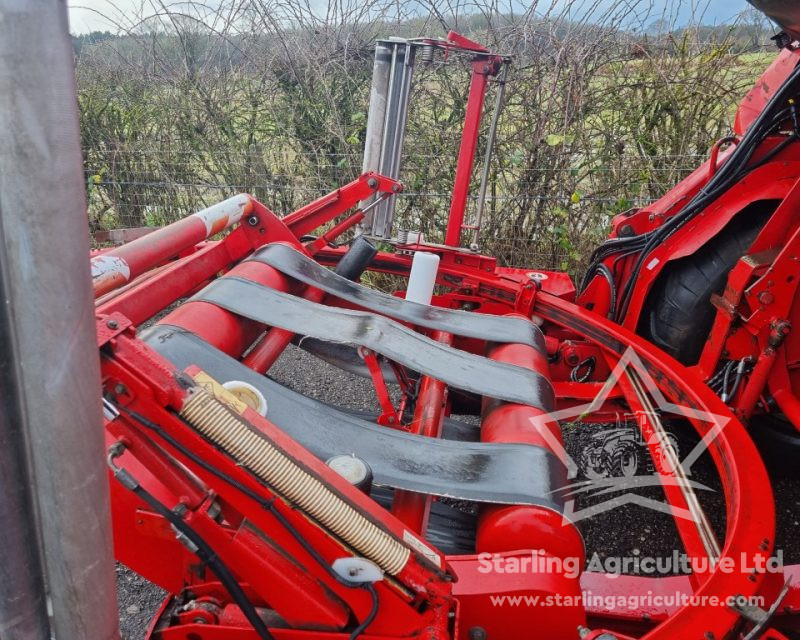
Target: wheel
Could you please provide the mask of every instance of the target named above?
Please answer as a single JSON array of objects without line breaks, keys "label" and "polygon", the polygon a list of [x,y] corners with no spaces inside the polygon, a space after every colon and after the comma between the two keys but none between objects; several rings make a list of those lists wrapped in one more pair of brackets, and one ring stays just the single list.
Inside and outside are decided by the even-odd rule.
[{"label": "wheel", "polygon": [[636,475],[640,467],[639,452],[635,444],[628,441],[620,441],[613,450],[611,457],[611,475],[615,477],[632,477]]},{"label": "wheel", "polygon": [[722,292],[729,273],[741,256],[745,253],[776,206],[774,201],[761,201],[752,204],[739,213],[721,232],[693,254],[670,263],[665,268],[648,296],[639,324],[639,333],[684,364],[696,364],[708,337],[715,315],[715,309],[710,301],[711,296]]},{"label": "wheel", "polygon": [[796,462],[800,453],[800,434],[791,423],[783,415],[756,415],[750,420],[749,431],[761,455],[762,459],[770,472],[776,477],[786,477],[797,478],[800,474]]}]

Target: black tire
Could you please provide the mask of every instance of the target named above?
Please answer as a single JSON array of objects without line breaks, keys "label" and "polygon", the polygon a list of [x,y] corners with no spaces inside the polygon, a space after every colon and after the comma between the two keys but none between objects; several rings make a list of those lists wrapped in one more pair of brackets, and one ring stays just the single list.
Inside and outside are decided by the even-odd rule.
[{"label": "black tire", "polygon": [[749,431],[761,455],[763,461],[774,478],[799,478],[800,474],[796,461],[800,455],[800,435],[797,430],[783,415],[756,415],[750,420]]},{"label": "black tire", "polygon": [[742,210],[721,232],[693,254],[670,263],[663,271],[649,295],[639,323],[639,333],[682,363],[687,365],[696,364],[706,341],[715,316],[715,309],[710,301],[712,294],[721,293],[726,283],[729,272],[749,247],[776,206],[775,201],[759,201]]}]

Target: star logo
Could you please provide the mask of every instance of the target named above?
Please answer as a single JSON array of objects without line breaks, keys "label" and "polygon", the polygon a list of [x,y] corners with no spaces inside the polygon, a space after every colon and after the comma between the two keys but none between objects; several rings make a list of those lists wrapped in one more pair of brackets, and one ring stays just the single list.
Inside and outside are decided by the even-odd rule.
[{"label": "star logo", "polygon": [[[731,418],[672,403],[667,400],[632,347],[628,347],[595,398],[591,402],[531,418],[531,422],[555,454],[566,466],[571,484],[554,491],[565,499],[564,512],[564,523],[573,523],[628,504],[634,504],[699,523],[699,511],[672,505],[637,494],[633,491],[646,486],[678,487],[689,503],[694,497],[694,489],[712,491],[710,487],[691,479],[691,467],[719,434]],[[710,425],[703,437],[683,459],[679,459],[675,448],[668,439],[672,437],[655,425],[659,425],[656,411],[634,411],[646,443],[663,453],[653,474],[616,477],[598,477],[584,481],[578,480],[579,466],[548,427],[548,423],[580,419],[598,410],[619,381],[638,381],[640,388],[648,394],[659,413],[670,413]],[[593,497],[610,496],[609,498],[586,508],[576,509],[574,497],[581,494]]]}]

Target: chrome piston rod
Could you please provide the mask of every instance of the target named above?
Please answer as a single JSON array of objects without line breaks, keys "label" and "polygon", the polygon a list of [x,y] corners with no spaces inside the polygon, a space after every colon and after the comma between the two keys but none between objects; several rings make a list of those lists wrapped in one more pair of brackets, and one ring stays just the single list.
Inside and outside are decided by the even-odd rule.
[{"label": "chrome piston rod", "polygon": [[659,440],[667,457],[667,461],[679,481],[678,485],[698,530],[699,535],[708,558],[715,561],[721,556],[721,548],[708,518],[691,486],[683,468],[680,463],[674,450],[670,447],[664,447],[663,443],[667,442],[666,432],[651,401],[644,384],[636,371],[629,367],[625,372],[641,405],[651,418],[653,429]]}]

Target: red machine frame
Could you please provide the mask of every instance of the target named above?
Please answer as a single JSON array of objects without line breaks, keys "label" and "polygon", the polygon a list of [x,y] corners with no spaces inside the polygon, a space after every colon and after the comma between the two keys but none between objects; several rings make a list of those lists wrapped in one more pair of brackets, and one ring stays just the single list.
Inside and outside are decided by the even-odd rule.
[{"label": "red machine frame", "polygon": [[[402,189],[398,182],[376,174],[368,174],[283,218],[245,194],[93,258],[104,393],[109,401],[107,436],[112,467],[127,483],[112,482],[112,504],[117,558],[172,594],[154,620],[149,637],[166,640],[262,638],[216,578],[175,533],[174,524],[130,489],[142,488],[210,543],[257,609],[276,613],[268,632],[275,638],[348,638],[359,627],[359,638],[514,638],[535,627],[544,637],[568,623],[586,638],[723,638],[753,625],[733,599],[759,595],[781,609],[769,612],[771,628],[761,637],[777,639],[796,627],[800,590],[786,585],[799,569],[787,566],[782,574],[725,572],[717,568],[688,577],[615,579],[591,572],[571,583],[560,576],[538,576],[532,584],[516,577],[478,573],[478,556],[444,556],[422,539],[432,497],[403,492],[387,512],[252,410],[243,416],[346,501],[400,540],[416,531],[416,551],[403,569],[370,589],[337,581],[327,566],[353,551],[193,431],[177,415],[186,401],[186,375],[198,375],[195,369],[180,372],[136,337],[135,328],[224,273],[332,305],[341,304],[322,292],[292,281],[268,266],[240,262],[264,244],[283,242],[326,265],[335,265],[346,251],[331,244],[364,217],[359,210],[334,223],[370,196],[389,197]],[[680,230],[653,253],[654,266],[639,275],[625,316],[617,323],[607,319],[612,298],[599,277],[578,295],[566,274],[499,267],[494,259],[459,247],[465,209],[487,79],[497,73],[504,59],[452,33],[451,45],[474,54],[472,81],[445,245],[405,244],[398,253],[378,252],[369,269],[407,277],[413,251],[424,250],[440,255],[435,306],[535,318],[545,331],[548,354],[561,356],[549,368],[560,409],[593,400],[627,347],[632,347],[643,366],[620,378],[597,415],[612,415],[621,407],[642,408],[636,380],[649,375],[671,403],[727,419],[724,429],[708,442],[727,504],[727,527],[718,558],[745,558],[752,567],[762,566],[775,548],[775,513],[769,477],[742,422],[750,418],[767,392],[795,426],[800,427],[796,372],[798,340],[790,330],[794,322],[800,221],[794,209],[800,194],[800,145],[790,145],[717,200],[710,212]],[[715,302],[718,311],[708,343],[697,366],[681,365],[635,333],[648,292],[667,263],[697,250],[749,203],[759,200],[781,201],[751,249],[731,273],[727,288]],[[195,300],[171,312],[172,320],[264,374],[294,337],[283,329],[262,327]],[[704,186],[727,153],[716,148],[711,159],[653,206],[614,219],[614,236],[626,224],[641,234],[658,226]],[[728,607],[667,607],[630,611],[579,603],[581,587],[598,595],[678,592],[716,598]],[[411,430],[436,438],[448,403],[444,384],[423,376]],[[753,369],[746,384],[727,406],[704,383],[717,369],[723,353],[729,358],[753,357]],[[736,131],[741,134],[766,100],[764,87],[792,71],[798,54],[790,49],[781,55],[739,113]],[[572,607],[493,605],[488,595],[547,593],[574,598]],[[675,519],[687,554],[698,559],[709,555],[698,525]],[[377,365],[368,358],[387,429],[398,419]],[[486,516],[481,534],[490,537],[503,518],[523,525],[531,517],[525,507]],[[436,331],[433,339],[481,354],[488,345]],[[533,356],[516,344],[489,354],[505,362],[530,363]],[[686,507],[686,494],[671,488],[662,469],[667,500],[675,512]],[[589,356],[596,359],[592,377],[573,381],[569,373]],[[583,545],[568,526],[561,531],[570,550]],[[686,418],[703,438],[711,426],[689,414]],[[330,223],[335,224],[315,240],[301,242],[300,238]],[[561,521],[539,512],[541,527],[561,527]],[[630,260],[619,268],[620,283],[630,276]],[[535,437],[520,426],[512,441]],[[780,142],[768,141],[760,153],[767,154]],[[527,551],[511,547],[509,557]]]}]

